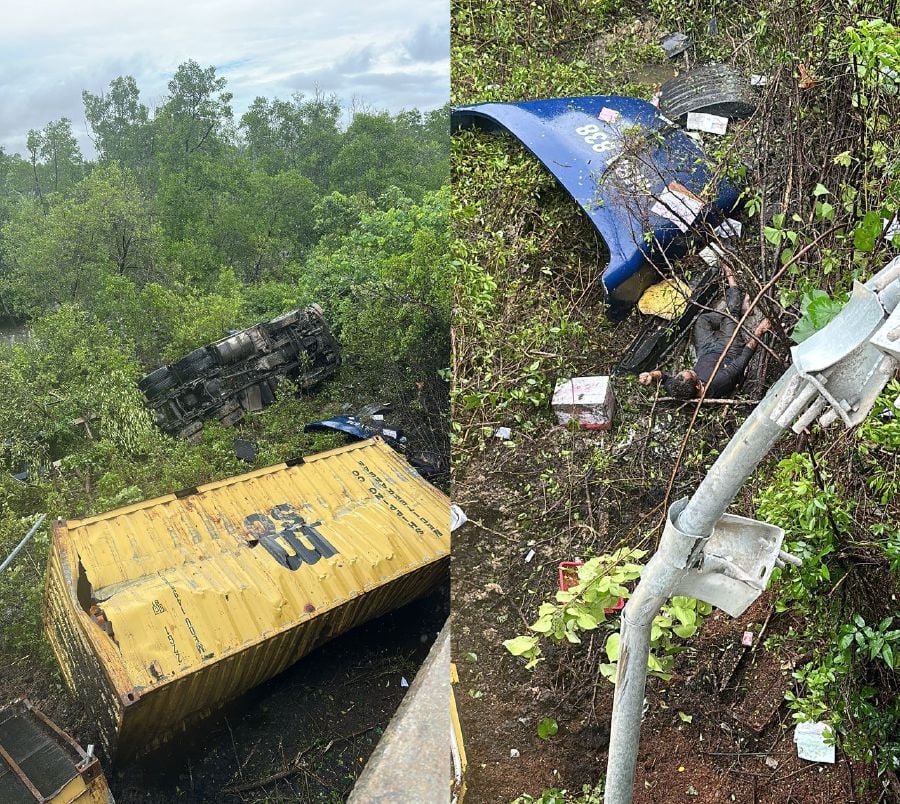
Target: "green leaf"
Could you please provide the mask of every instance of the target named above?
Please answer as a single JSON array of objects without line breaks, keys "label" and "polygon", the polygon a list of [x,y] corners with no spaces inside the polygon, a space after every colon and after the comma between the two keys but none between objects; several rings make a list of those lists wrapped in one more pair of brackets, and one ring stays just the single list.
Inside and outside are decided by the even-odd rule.
[{"label": "green leaf", "polygon": [[537,734],[541,740],[547,740],[558,733],[558,724],[553,718],[544,718],[539,724],[537,728]]},{"label": "green leaf", "polygon": [[677,713],[680,720],[687,723],[692,723],[693,716],[685,713],[679,710]]},{"label": "green leaf", "polygon": [[820,196],[830,194],[830,192],[825,186],[818,182],[813,191],[813,195],[818,198]]},{"label": "green leaf", "polygon": [[854,232],[854,246],[857,250],[866,252],[873,251],[876,240],[882,231],[883,223],[880,212],[876,211],[871,211],[866,213]]},{"label": "green leaf", "polygon": [[605,645],[605,651],[608,657],[611,662],[617,662],[619,655],[620,634],[617,632],[613,632],[608,638]]},{"label": "green leaf", "polygon": [[536,648],[537,644],[537,637],[523,635],[503,641],[503,645],[513,656],[523,656]]}]

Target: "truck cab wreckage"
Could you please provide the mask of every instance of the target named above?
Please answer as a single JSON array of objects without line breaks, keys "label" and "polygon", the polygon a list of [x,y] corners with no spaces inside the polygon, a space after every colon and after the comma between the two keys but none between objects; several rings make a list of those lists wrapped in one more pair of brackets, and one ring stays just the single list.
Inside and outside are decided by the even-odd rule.
[{"label": "truck cab wreckage", "polygon": [[205,420],[216,419],[226,425],[236,424],[247,413],[261,410],[274,401],[276,387],[282,378],[288,378],[304,390],[312,388],[335,374],[340,363],[340,346],[331,333],[318,304],[302,309],[295,309],[271,320],[231,334],[226,338],[196,349],[172,364],[160,367],[143,377],[137,384],[159,425],[167,433],[188,439],[198,437]]}]

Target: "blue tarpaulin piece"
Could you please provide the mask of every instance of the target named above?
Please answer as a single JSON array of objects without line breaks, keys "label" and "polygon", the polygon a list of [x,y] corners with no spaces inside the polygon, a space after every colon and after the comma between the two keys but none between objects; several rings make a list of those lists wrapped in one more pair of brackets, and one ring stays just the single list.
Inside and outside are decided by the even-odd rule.
[{"label": "blue tarpaulin piece", "polygon": [[[713,181],[712,166],[700,147],[646,101],[617,96],[589,96],[504,103],[484,103],[452,109],[453,130],[476,128],[490,132],[506,132],[517,138],[557,179],[589,217],[609,248],[610,262],[602,277],[612,306],[629,308],[660,275],[648,266],[664,252],[669,259],[678,257],[687,249],[686,229],[696,233],[704,222],[716,226],[737,204],[740,192],[726,180]],[[672,214],[673,199],[686,198],[700,209]],[[702,200],[695,203],[690,194]]]}]

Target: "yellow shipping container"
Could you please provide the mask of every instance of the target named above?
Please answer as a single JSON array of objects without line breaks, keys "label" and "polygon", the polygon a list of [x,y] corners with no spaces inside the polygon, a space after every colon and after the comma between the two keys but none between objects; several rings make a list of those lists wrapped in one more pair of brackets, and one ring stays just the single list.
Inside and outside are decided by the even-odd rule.
[{"label": "yellow shipping container", "polygon": [[96,715],[107,756],[135,755],[169,738],[178,727],[277,674],[327,640],[424,595],[446,576],[450,552],[449,499],[417,474],[404,459],[377,438],[80,520],[58,521],[54,528],[45,593],[45,628],[66,680]]},{"label": "yellow shipping container", "polygon": [[88,754],[67,734],[38,710],[26,699],[22,698],[0,709],[0,801],[4,804],[103,804],[115,804],[97,758]]}]

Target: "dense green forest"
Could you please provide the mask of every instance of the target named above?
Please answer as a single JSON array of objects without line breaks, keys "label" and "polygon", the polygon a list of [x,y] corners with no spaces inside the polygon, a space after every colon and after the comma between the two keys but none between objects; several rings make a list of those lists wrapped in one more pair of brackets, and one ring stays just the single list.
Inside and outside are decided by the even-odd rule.
[{"label": "dense green forest", "polygon": [[[387,112],[347,110],[333,97],[257,98],[239,119],[234,115],[226,80],[191,60],[179,66],[160,105],[149,108],[132,77],[115,78],[103,93],[83,92],[84,112],[97,158],[83,157],[69,119],[59,119],[29,133],[25,155],[0,153],[0,318],[28,330],[28,338],[0,345],[0,551],[5,557],[38,512],[64,517],[94,512],[246,470],[231,448],[236,431],[209,424],[200,444],[190,445],[165,435],[154,426],[135,384],[143,373],[205,343],[295,307],[319,302],[344,350],[339,376],[305,397],[282,384],[277,402],[262,415],[245,419],[239,432],[258,441],[258,466],[339,443],[333,435],[303,435],[304,422],[372,401],[395,403],[403,423],[426,448],[445,452],[450,280],[446,227],[448,203],[448,110]],[[45,531],[0,586],[0,610],[13,611],[0,634],[0,653],[32,652],[38,630]],[[10,472],[23,464],[32,468],[28,482],[14,481]]]}]

